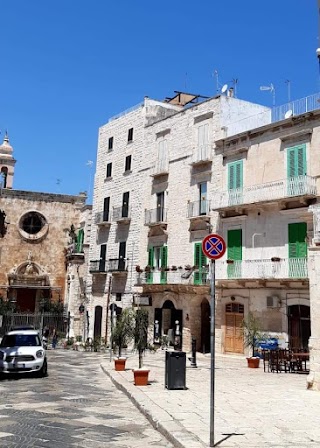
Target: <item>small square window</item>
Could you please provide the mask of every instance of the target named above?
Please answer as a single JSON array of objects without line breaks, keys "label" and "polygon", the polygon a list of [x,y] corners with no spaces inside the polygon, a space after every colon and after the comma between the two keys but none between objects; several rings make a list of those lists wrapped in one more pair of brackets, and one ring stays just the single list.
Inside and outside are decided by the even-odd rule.
[{"label": "small square window", "polygon": [[107,165],[106,178],[110,178],[112,175],[112,163],[108,163]]},{"label": "small square window", "polygon": [[133,140],[133,128],[130,128],[128,131],[128,142],[132,142]]},{"label": "small square window", "polygon": [[116,301],[121,301],[122,299],[122,293],[116,293]]},{"label": "small square window", "polygon": [[130,171],[131,169],[131,164],[132,156],[130,155],[128,156],[126,156],[125,163],[125,172]]},{"label": "small square window", "polygon": [[113,148],[113,137],[110,137],[108,140],[108,149],[110,152]]}]

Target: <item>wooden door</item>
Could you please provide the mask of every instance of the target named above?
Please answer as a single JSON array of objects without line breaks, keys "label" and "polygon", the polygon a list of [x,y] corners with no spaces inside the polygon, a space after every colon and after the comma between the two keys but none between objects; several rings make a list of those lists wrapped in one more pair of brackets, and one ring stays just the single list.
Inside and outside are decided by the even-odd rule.
[{"label": "wooden door", "polygon": [[244,351],[243,336],[241,326],[243,320],[244,314],[244,310],[243,305],[235,303],[231,303],[226,305],[225,322],[225,352],[238,353],[243,353]]}]

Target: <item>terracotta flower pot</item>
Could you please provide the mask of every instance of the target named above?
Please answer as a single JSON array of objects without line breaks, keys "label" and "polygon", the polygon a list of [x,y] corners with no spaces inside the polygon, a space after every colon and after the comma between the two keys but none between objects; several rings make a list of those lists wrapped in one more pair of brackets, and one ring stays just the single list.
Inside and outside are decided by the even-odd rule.
[{"label": "terracotta flower pot", "polygon": [[139,386],[147,386],[148,384],[148,377],[150,370],[139,369],[137,370],[133,370],[134,376],[134,385]]},{"label": "terracotta flower pot", "polygon": [[250,368],[259,368],[260,358],[258,357],[250,357],[252,358],[247,358],[248,366]]},{"label": "terracotta flower pot", "polygon": [[116,358],[114,359],[115,369],[117,371],[125,371],[126,358]]}]

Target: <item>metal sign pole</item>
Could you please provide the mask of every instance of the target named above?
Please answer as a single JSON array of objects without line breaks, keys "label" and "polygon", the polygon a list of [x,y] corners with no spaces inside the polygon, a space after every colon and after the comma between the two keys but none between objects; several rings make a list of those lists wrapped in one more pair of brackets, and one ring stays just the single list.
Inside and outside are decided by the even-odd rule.
[{"label": "metal sign pole", "polygon": [[215,260],[211,260],[210,267],[210,272],[211,276],[210,281],[211,299],[210,334],[211,356],[211,378],[210,401],[210,447],[214,447],[214,407],[215,373]]}]

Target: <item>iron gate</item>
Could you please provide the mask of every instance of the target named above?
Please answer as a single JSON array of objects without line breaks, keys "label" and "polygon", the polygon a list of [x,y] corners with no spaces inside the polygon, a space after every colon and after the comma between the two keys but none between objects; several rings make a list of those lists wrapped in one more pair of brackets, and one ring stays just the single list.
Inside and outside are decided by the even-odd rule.
[{"label": "iron gate", "polygon": [[55,328],[58,333],[66,333],[67,329],[67,320],[63,314],[45,313],[8,313],[8,314],[0,316],[0,334],[1,336],[11,329],[14,326],[18,326],[31,325],[37,330],[42,332],[43,328],[48,327],[50,332]]}]

